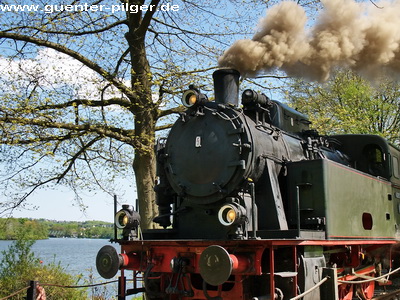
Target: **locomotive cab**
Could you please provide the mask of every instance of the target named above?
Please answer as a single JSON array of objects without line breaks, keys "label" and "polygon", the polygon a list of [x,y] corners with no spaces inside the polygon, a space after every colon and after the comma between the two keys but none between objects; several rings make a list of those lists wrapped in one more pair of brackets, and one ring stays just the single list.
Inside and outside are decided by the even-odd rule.
[{"label": "locomotive cab", "polygon": [[[352,167],[358,170],[374,176],[378,176],[390,181],[392,172],[390,158],[391,160],[389,145],[386,140],[379,136],[373,135],[336,135],[331,137],[331,139],[336,141],[338,149],[349,156]],[[357,147],[353,147],[356,143]]]}]

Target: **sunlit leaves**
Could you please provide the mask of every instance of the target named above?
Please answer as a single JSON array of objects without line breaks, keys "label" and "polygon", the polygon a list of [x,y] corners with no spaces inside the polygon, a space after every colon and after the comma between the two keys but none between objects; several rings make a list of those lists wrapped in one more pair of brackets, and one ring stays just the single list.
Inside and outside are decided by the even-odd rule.
[{"label": "sunlit leaves", "polygon": [[314,127],[324,134],[355,133],[380,135],[388,139],[394,143],[399,144],[399,128],[400,99],[399,84],[395,81],[384,78],[377,79],[375,82],[369,82],[349,71],[339,71],[334,78],[325,84],[319,84],[300,81],[294,81],[288,93],[288,99],[292,106],[309,115]]}]

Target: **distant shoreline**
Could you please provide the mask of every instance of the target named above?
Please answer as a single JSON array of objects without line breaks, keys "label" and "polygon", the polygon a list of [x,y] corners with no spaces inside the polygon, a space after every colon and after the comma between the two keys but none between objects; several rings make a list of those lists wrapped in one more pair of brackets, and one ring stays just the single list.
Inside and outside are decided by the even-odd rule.
[{"label": "distant shoreline", "polygon": [[113,237],[113,224],[108,222],[100,221],[85,221],[81,222],[77,221],[59,221],[44,219],[16,218],[0,218],[0,240],[16,240],[21,238],[35,240],[41,240],[51,238],[94,238],[105,239]]}]

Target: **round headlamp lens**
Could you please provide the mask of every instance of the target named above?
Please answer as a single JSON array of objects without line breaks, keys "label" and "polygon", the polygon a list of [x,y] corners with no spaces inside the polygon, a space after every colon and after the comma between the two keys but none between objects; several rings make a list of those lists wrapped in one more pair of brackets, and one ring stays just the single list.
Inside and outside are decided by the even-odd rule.
[{"label": "round headlamp lens", "polygon": [[198,100],[198,94],[196,91],[192,90],[189,90],[185,92],[182,97],[182,103],[184,106],[189,108],[190,107],[196,104]]},{"label": "round headlamp lens", "polygon": [[122,210],[118,212],[115,217],[115,223],[117,227],[117,228],[122,229],[126,227],[129,222],[129,217],[125,211],[123,210]]},{"label": "round headlamp lens", "polygon": [[236,214],[235,210],[231,209],[230,209],[226,212],[226,216],[227,222],[234,222],[236,218]]},{"label": "round headlamp lens", "polygon": [[237,210],[233,205],[227,204],[220,208],[219,212],[218,213],[218,217],[219,221],[222,225],[227,226],[232,225],[237,220],[238,214]]},{"label": "round headlamp lens", "polygon": [[122,224],[125,226],[128,224],[129,220],[128,216],[126,215],[124,216],[123,216],[122,220]]},{"label": "round headlamp lens", "polygon": [[194,94],[193,94],[189,96],[188,101],[189,104],[194,105],[197,101],[197,96]]}]

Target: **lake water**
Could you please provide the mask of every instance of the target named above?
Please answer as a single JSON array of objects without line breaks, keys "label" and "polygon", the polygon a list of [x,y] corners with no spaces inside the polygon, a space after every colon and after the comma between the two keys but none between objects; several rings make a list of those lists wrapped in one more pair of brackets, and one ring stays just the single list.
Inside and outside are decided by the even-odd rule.
[{"label": "lake water", "polygon": [[[45,240],[39,240],[32,246],[32,250],[35,254],[36,257],[43,261],[44,264],[53,262],[58,263],[69,273],[74,275],[78,275],[82,274],[84,279],[89,280],[89,276],[93,276],[93,283],[99,283],[113,280],[115,279],[106,280],[100,277],[97,272],[96,267],[96,256],[101,247],[105,245],[112,245],[116,248],[118,253],[120,250],[120,246],[114,243],[110,243],[109,240],[101,239],[85,239],[63,238],[53,238]],[[113,283],[105,286],[107,289],[107,294],[115,295],[117,292],[117,283]],[[0,240],[0,252],[8,248],[12,241],[6,241]],[[86,284],[83,280],[80,284]],[[2,259],[2,254],[0,253],[0,259]]]}]

